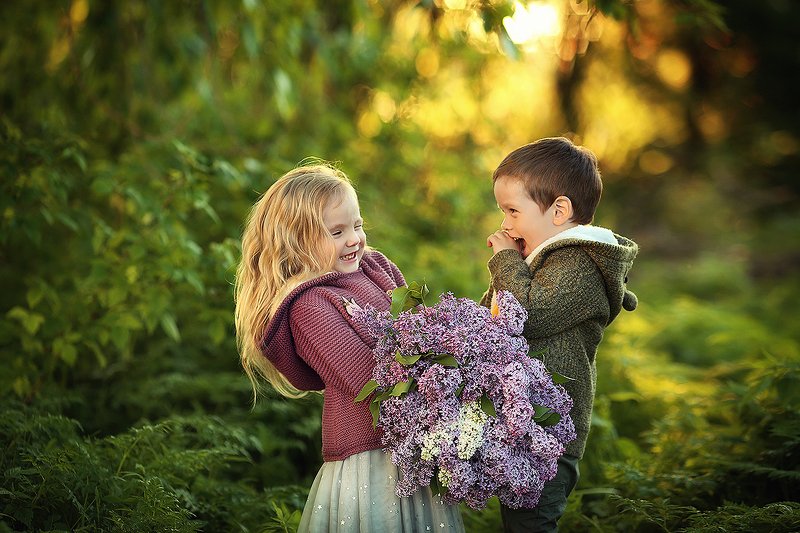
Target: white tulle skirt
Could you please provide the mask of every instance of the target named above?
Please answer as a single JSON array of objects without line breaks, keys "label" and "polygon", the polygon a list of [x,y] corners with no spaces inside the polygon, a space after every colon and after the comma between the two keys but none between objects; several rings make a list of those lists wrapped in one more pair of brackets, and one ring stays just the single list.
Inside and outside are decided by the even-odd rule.
[{"label": "white tulle skirt", "polygon": [[401,498],[396,495],[397,469],[391,462],[391,457],[380,450],[371,450],[351,456],[341,461],[325,462],[319,471],[313,483],[303,512],[298,533],[353,532],[365,533],[438,532],[464,532],[464,527],[458,506],[447,505],[428,488],[420,489],[410,497]]}]

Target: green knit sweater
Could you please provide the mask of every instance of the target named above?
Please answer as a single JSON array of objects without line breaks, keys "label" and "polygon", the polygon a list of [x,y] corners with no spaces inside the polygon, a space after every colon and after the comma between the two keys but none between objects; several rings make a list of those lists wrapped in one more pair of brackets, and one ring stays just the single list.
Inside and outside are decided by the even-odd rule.
[{"label": "green knit sweater", "polygon": [[545,350],[541,357],[548,369],[575,379],[564,385],[574,402],[571,413],[578,437],[566,446],[566,453],[582,458],[589,432],[596,385],[596,352],[603,335],[604,328],[613,321],[623,308],[632,311],[637,305],[636,296],[626,288],[627,275],[639,248],[634,242],[615,234],[618,245],[574,238],[559,239],[543,248],[528,266],[521,254],[514,250],[502,250],[487,262],[491,277],[490,287],[481,300],[481,305],[490,306],[493,291],[507,290],[511,292],[529,313],[523,333],[533,351]]}]

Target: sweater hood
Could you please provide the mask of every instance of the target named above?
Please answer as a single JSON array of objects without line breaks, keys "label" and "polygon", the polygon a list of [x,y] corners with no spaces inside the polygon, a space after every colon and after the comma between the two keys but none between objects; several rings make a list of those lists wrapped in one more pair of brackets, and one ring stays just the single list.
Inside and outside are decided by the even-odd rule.
[{"label": "sweater hood", "polygon": [[267,325],[260,345],[262,352],[279,371],[299,390],[322,390],[326,387],[322,379],[299,355],[294,341],[289,320],[291,307],[303,294],[312,289],[323,286],[335,289],[343,289],[350,285],[354,276],[364,275],[382,289],[388,291],[403,283],[401,274],[394,275],[390,261],[378,251],[370,251],[364,255],[358,270],[352,273],[331,272],[303,283],[298,286],[287,295]]},{"label": "sweater hood", "polygon": [[544,247],[537,255],[531,265],[539,264],[550,251],[566,246],[580,246],[596,265],[603,278],[610,307],[609,325],[623,309],[631,312],[638,306],[638,299],[634,293],[627,288],[627,279],[628,273],[638,252],[638,245],[631,240],[616,234],[607,229],[593,226],[581,226],[577,228],[573,228],[574,232],[564,232],[563,238],[558,238]]}]

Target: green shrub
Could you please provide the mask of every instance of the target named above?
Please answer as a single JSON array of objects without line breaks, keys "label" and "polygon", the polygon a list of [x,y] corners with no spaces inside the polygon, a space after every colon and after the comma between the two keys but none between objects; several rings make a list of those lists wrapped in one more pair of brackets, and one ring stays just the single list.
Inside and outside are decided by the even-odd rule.
[{"label": "green shrub", "polygon": [[259,450],[259,440],[213,416],[172,417],[155,424],[136,427],[120,434],[97,439],[84,437],[79,424],[74,420],[7,402],[0,418],[0,438],[7,443],[2,456],[3,522],[15,529],[89,531],[219,531],[230,530],[255,531],[281,517],[280,510],[290,513],[302,507],[306,489],[287,486],[282,489],[259,490],[238,465],[252,465],[252,455]]}]

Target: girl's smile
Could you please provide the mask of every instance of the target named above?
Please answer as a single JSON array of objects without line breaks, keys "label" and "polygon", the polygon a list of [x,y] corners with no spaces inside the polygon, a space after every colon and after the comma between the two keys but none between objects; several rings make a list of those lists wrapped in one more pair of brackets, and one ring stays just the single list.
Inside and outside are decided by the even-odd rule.
[{"label": "girl's smile", "polygon": [[340,260],[344,262],[350,262],[356,259],[358,250],[355,251],[349,254],[342,256],[340,256]]}]

